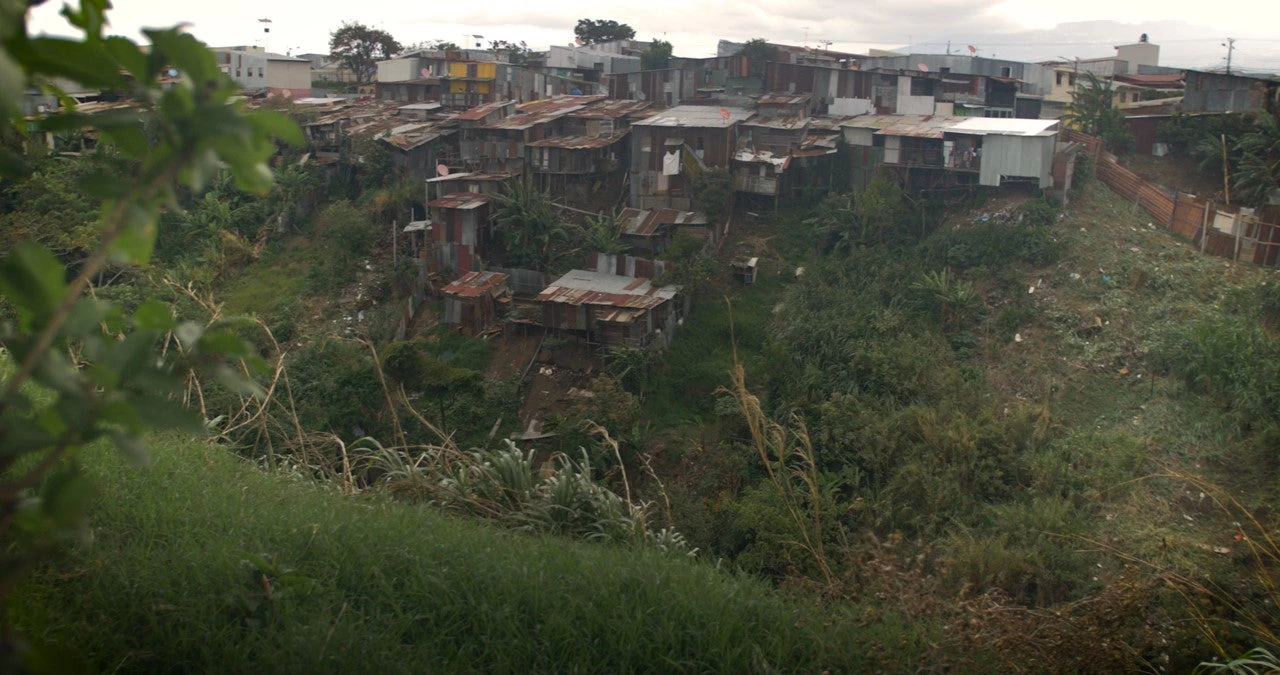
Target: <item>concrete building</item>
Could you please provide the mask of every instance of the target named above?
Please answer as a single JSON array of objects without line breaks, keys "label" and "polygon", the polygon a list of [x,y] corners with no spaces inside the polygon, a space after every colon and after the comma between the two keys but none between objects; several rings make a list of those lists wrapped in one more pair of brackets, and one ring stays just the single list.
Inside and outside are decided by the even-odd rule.
[{"label": "concrete building", "polygon": [[311,64],[309,60],[264,51],[261,47],[249,46],[237,46],[212,49],[222,71],[230,76],[243,90],[266,90],[272,94],[285,95],[295,98],[310,97],[312,83]]}]

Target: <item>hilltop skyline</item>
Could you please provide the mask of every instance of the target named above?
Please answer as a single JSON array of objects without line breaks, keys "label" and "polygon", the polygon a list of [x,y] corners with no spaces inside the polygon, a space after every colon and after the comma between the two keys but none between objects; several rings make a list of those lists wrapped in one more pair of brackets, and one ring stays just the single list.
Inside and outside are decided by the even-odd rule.
[{"label": "hilltop skyline", "polygon": [[[1207,8],[1188,3],[1139,1],[1120,6],[1088,0],[1065,7],[1045,7],[1022,0],[944,0],[870,4],[798,2],[781,7],[759,2],[736,3],[731,7],[722,0],[619,2],[606,9],[573,0],[534,10],[514,0],[496,0],[481,9],[461,9],[444,22],[418,6],[379,0],[366,0],[355,13],[315,15],[314,6],[297,0],[252,3],[238,0],[207,7],[137,0],[112,10],[112,31],[134,36],[141,27],[190,23],[192,33],[211,45],[257,44],[282,53],[327,52],[328,33],[346,19],[381,27],[405,44],[440,39],[472,46],[492,40],[525,41],[534,49],[573,42],[573,27],[578,18],[610,18],[632,25],[641,41],[657,37],[673,42],[677,56],[713,56],[719,39],[739,41],[759,36],[779,42],[853,52],[911,47],[916,51],[943,53],[949,40],[954,53],[972,43],[983,56],[1035,61],[1064,57],[1094,58],[1112,55],[1114,44],[1133,41],[1143,32],[1162,47],[1162,65],[1207,69],[1225,64],[1224,37],[1237,37],[1233,66],[1243,69],[1280,70],[1280,40],[1254,27],[1280,24],[1280,3],[1260,7],[1243,0],[1226,0]],[[32,30],[67,33],[58,5],[51,2],[32,10]],[[263,19],[271,19],[271,33],[263,33]]]}]

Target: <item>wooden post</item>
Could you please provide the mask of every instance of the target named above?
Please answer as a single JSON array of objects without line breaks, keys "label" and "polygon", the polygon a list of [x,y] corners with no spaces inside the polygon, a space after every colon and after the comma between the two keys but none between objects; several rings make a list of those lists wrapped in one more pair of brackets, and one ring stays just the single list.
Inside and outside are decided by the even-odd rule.
[{"label": "wooden post", "polygon": [[1234,260],[1238,261],[1241,248],[1244,225],[1241,214],[1237,213],[1233,215],[1233,224],[1232,228],[1235,235],[1235,247],[1233,259]]},{"label": "wooden post", "polygon": [[1208,229],[1209,215],[1212,209],[1212,201],[1205,201],[1204,209],[1204,213],[1202,221],[1200,249],[1202,253],[1206,251],[1208,235]]},{"label": "wooden post", "polygon": [[1224,198],[1226,206],[1230,206],[1229,183],[1229,171],[1227,149],[1225,134],[1221,134],[1224,180]]}]

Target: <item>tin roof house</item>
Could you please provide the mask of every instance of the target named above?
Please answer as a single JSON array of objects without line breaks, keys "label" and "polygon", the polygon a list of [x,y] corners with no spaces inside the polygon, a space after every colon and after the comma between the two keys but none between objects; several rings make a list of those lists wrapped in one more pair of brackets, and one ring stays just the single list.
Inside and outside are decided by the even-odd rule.
[{"label": "tin roof house", "polygon": [[496,103],[463,114],[458,117],[462,126],[459,148],[462,161],[467,170],[492,172],[507,171],[523,171],[526,159],[526,147],[531,143],[561,136],[562,118],[604,98],[604,96],[559,96],[523,104],[513,109],[509,107],[498,108]]},{"label": "tin roof house", "polygon": [[853,148],[855,157],[867,157],[872,169],[882,166],[897,174],[904,184],[915,187],[967,184],[998,186],[1009,181],[1032,182],[1041,187],[1052,186],[1052,170],[1058,127],[1058,120],[970,117],[950,117],[927,115],[864,115],[842,122],[845,140]]},{"label": "tin roof house", "polygon": [[505,183],[518,178],[518,174],[501,174],[460,173],[436,177],[426,181],[428,199],[426,203],[436,271],[462,275],[480,268],[495,252],[490,228],[491,202],[493,195],[501,191]]},{"label": "tin roof house", "polygon": [[632,124],[631,163],[631,206],[642,209],[667,208],[691,211],[690,173],[712,168],[728,169],[736,147],[741,124],[754,116],[754,111],[742,108],[682,105],[662,111]]},{"label": "tin roof house", "polygon": [[610,178],[626,167],[629,151],[628,138],[631,120],[636,116],[643,115],[651,104],[645,101],[621,100],[601,100],[564,115],[558,126],[559,134],[528,142],[526,146],[529,172],[536,185],[554,195],[582,199],[587,197],[592,187],[600,180]]},{"label": "tin roof house", "polygon": [[583,270],[573,270],[551,283],[535,298],[542,308],[543,325],[549,329],[567,332],[584,337],[588,343],[610,348],[624,347],[641,348],[654,343],[669,345],[674,328],[682,321],[678,295],[679,289],[673,286],[659,287],[653,285],[651,280]]},{"label": "tin roof house", "polygon": [[505,314],[510,304],[510,291],[508,287],[508,275],[502,273],[471,271],[441,289],[445,299],[444,323],[468,334],[479,335],[494,329]]}]

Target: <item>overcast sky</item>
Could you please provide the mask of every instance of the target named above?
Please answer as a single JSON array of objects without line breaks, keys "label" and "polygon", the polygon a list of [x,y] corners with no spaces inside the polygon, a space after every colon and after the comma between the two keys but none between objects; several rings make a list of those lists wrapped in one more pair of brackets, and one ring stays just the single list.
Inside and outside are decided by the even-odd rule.
[{"label": "overcast sky", "polygon": [[[634,26],[638,39],[661,37],[673,43],[678,56],[714,55],[717,40],[763,37],[776,42],[817,46],[830,39],[831,49],[862,52],[870,47],[893,48],[915,43],[920,51],[943,52],[949,39],[954,50],[972,43],[982,54],[1026,60],[1113,55],[1112,46],[1146,32],[1162,47],[1161,64],[1205,68],[1225,59],[1224,37],[1237,37],[1235,63],[1245,67],[1280,69],[1280,3],[1275,0],[1126,0],[1073,0],[1066,2],[1030,0],[624,0],[608,2],[577,0],[488,0],[484,2],[414,2],[410,0],[358,0],[351,2],[304,0],[222,0],[214,3],[183,0],[116,0],[110,15],[113,31],[136,37],[138,28],[188,22],[194,35],[212,45],[261,44],[281,53],[327,52],[328,33],[345,19],[382,27],[404,43],[442,39],[464,44],[474,34],[517,42],[523,40],[535,49],[573,42],[573,26],[579,18],[608,18]],[[50,0],[32,12],[32,26],[35,31],[65,32],[65,22],[58,16],[59,0]],[[272,19],[270,34],[263,34],[262,18]]]}]

